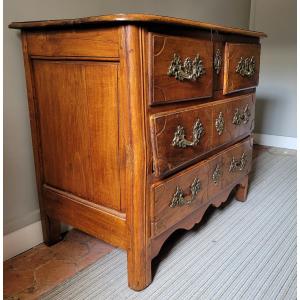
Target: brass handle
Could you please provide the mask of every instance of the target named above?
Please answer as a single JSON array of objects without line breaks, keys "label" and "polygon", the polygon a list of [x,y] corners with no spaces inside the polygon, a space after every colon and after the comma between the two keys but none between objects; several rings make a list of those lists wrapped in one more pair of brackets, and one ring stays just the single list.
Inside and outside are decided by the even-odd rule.
[{"label": "brass handle", "polygon": [[196,177],[190,187],[191,195],[188,199],[184,194],[183,190],[178,186],[176,186],[176,190],[171,201],[169,205],[169,207],[174,208],[178,206],[182,206],[191,204],[195,199],[201,188],[201,184],[199,179]]},{"label": "brass handle", "polygon": [[199,78],[204,74],[205,74],[205,71],[202,60],[200,58],[199,53],[192,61],[192,59],[188,57],[184,60],[183,64],[180,56],[175,53],[168,70],[168,76],[175,77],[175,79],[180,81],[187,80],[195,81]]},{"label": "brass handle", "polygon": [[236,68],[236,73],[238,73],[243,77],[248,77],[248,78],[252,77],[255,73],[255,61],[254,56],[250,57],[244,57],[246,58],[241,57]]},{"label": "brass handle", "polygon": [[240,159],[238,160],[233,157],[230,164],[229,168],[229,172],[233,172],[242,171],[245,169],[247,162],[247,157],[245,152],[244,151]]},{"label": "brass handle", "polygon": [[212,179],[215,185],[216,184],[219,182],[219,181],[222,175],[222,171],[220,166],[221,165],[217,164],[214,171],[212,175]]},{"label": "brass handle", "polygon": [[251,114],[248,104],[247,104],[242,112],[242,109],[236,108],[233,118],[232,123],[236,125],[247,124],[250,118]]},{"label": "brass handle", "polygon": [[220,112],[218,116],[215,121],[215,126],[219,136],[222,135],[222,134],[224,130],[225,122],[223,112]]},{"label": "brass handle", "polygon": [[214,69],[217,75],[219,75],[221,68],[222,64],[222,60],[221,53],[220,49],[216,49],[216,52],[214,58]]},{"label": "brass handle", "polygon": [[185,131],[183,127],[184,126],[178,125],[176,130],[174,134],[174,137],[172,141],[172,146],[181,148],[185,148],[189,146],[196,146],[199,142],[201,137],[204,133],[204,128],[202,124],[199,119],[197,119],[193,127],[193,141],[189,141],[185,139]]}]

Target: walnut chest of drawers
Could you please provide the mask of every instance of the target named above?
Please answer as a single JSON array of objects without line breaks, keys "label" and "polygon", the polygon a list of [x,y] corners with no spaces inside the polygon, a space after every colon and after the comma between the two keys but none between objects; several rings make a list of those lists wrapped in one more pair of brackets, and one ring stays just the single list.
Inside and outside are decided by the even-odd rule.
[{"label": "walnut chest of drawers", "polygon": [[199,222],[209,205],[218,206],[234,191],[237,200],[244,201],[247,193],[248,173],[251,167],[252,147],[251,131],[254,125],[255,101],[255,89],[258,83],[260,52],[259,40],[265,34],[193,21],[149,15],[136,14],[93,17],[78,19],[11,23],[10,28],[21,29],[36,172],[44,239],[48,246],[60,240],[60,222],[69,224],[105,241],[126,250],[128,259],[128,281],[131,288],[141,290],[151,283],[151,261],[158,253],[162,245],[172,232],[180,228],[190,229],[194,224]]}]

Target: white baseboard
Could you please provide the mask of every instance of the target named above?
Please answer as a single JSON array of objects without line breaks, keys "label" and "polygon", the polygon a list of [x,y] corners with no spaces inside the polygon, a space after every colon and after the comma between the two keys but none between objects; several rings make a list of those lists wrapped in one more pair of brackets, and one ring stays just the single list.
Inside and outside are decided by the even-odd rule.
[{"label": "white baseboard", "polygon": [[36,209],[27,213],[21,214],[23,215],[16,218],[14,218],[7,222],[3,223],[3,227],[4,235],[8,235],[10,233],[14,232],[31,224],[38,222],[40,219],[40,209]]},{"label": "white baseboard", "polygon": [[3,259],[6,260],[19,254],[30,249],[35,246],[43,242],[43,238],[42,231],[41,221],[36,222],[25,227],[4,236],[3,239]]},{"label": "white baseboard", "polygon": [[254,143],[257,144],[268,146],[276,147],[280,148],[293,149],[297,149],[297,138],[281,136],[272,135],[262,134],[254,134]]}]

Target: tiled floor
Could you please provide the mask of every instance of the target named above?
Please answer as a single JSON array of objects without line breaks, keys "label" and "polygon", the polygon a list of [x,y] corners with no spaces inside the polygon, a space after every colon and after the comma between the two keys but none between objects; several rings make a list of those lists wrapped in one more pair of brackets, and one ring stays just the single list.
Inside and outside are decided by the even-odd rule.
[{"label": "tiled floor", "polygon": [[113,247],[99,240],[81,232],[73,229],[65,237],[61,242],[51,247],[41,244],[11,259],[4,262],[4,299],[10,300],[25,299],[37,299],[44,293],[49,291],[59,284],[75,275],[79,271],[93,263],[103,256],[112,251]]}]

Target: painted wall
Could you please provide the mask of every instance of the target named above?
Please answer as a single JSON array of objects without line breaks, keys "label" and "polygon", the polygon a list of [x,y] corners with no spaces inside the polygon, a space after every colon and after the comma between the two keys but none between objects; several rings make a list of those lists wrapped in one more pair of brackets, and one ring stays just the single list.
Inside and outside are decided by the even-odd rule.
[{"label": "painted wall", "polygon": [[216,0],[175,0],[153,1],[139,0],[134,1],[128,0],[84,0],[4,0],[4,234],[9,233],[39,220],[39,212],[35,182],[33,158],[30,130],[23,65],[19,32],[15,30],[10,30],[6,27],[12,21],[70,18],[115,13],[138,12],[158,14],[197,20],[244,28],[248,28],[250,6],[251,0],[228,0],[224,1]]},{"label": "painted wall", "polygon": [[250,29],[266,32],[269,38],[262,40],[261,67],[260,85],[257,90],[256,123],[255,132],[265,134],[292,137],[296,137],[297,133],[296,130],[297,123],[296,116],[297,94],[296,85],[297,59],[296,55],[297,45],[297,0],[252,0],[251,7]]}]

